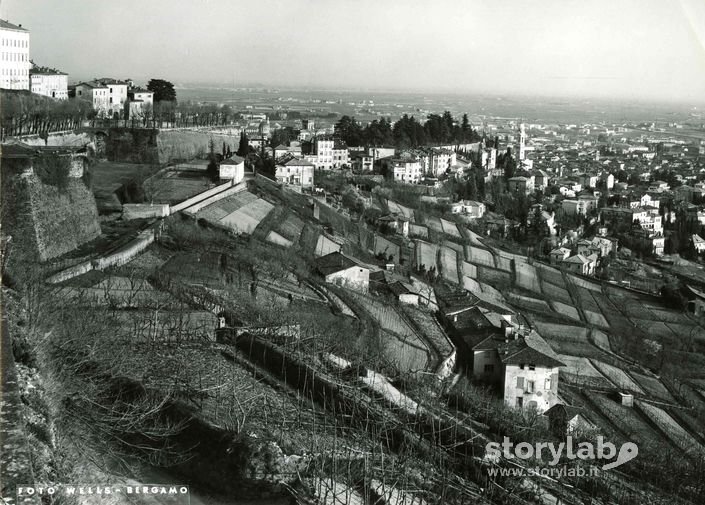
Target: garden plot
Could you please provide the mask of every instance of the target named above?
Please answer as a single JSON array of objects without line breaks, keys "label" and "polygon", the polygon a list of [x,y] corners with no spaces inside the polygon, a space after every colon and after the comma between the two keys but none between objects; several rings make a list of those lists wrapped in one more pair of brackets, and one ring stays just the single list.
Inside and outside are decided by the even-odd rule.
[{"label": "garden plot", "polygon": [[304,223],[303,220],[291,212],[287,212],[285,219],[276,227],[276,231],[282,236],[294,242],[298,241],[304,227]]},{"label": "garden plot", "polygon": [[535,322],[538,332],[544,337],[577,342],[589,342],[587,328],[577,326],[560,324],[538,320]]},{"label": "garden plot", "polygon": [[415,240],[416,248],[416,261],[417,269],[424,265],[426,270],[427,271],[437,266],[437,260],[438,246],[435,244],[424,242],[425,241]]},{"label": "garden plot", "polygon": [[600,309],[593,297],[590,291],[579,287],[575,287],[572,292],[577,295],[577,300],[580,300],[580,304],[581,308],[595,312],[599,312]]},{"label": "garden plot", "polygon": [[444,233],[451,236],[455,238],[461,239],[462,237],[457,227],[456,223],[446,220],[441,218],[440,220],[442,228]]},{"label": "garden plot", "polygon": [[637,326],[641,330],[648,335],[649,338],[656,340],[665,339],[668,341],[672,341],[678,339],[678,335],[673,332],[665,323],[658,321],[644,319],[630,318]]},{"label": "garden plot", "polygon": [[635,392],[640,394],[644,394],[644,390],[623,370],[598,360],[593,360],[593,363],[597,369],[619,388]]},{"label": "garden plot", "polygon": [[541,291],[547,299],[554,301],[553,300],[567,304],[572,304],[572,299],[568,291],[562,287],[560,287],[545,281],[541,281]]},{"label": "garden plot", "polygon": [[478,278],[483,282],[488,284],[497,285],[504,287],[509,287],[512,283],[512,274],[506,271],[488,267],[478,266]]},{"label": "garden plot", "polygon": [[480,282],[474,279],[467,276],[463,276],[462,283],[463,281],[463,288],[468,291],[474,294],[482,291]]},{"label": "garden plot", "polygon": [[462,263],[462,269],[464,277],[477,278],[477,268],[474,264],[464,261]]},{"label": "garden plot", "polygon": [[440,253],[441,271],[444,278],[454,283],[459,283],[457,263],[457,255],[456,251],[446,246],[441,246]]},{"label": "garden plot", "polygon": [[611,345],[608,334],[596,329],[593,329],[591,335],[591,339],[595,345],[606,352],[612,352]]},{"label": "garden plot", "polygon": [[423,218],[423,222],[429,229],[441,234],[444,233],[442,225],[440,220],[438,217],[425,215]]},{"label": "garden plot", "polygon": [[563,362],[566,366],[561,368],[559,372],[561,377],[566,379],[569,383],[584,386],[598,388],[609,388],[613,387],[609,380],[600,373],[587,358],[563,354],[559,354],[559,360]]},{"label": "garden plot", "polygon": [[294,245],[292,241],[284,237],[278,233],[272,230],[267,235],[265,239],[268,242],[284,247],[288,248]]},{"label": "garden plot", "polygon": [[589,310],[583,310],[586,319],[588,323],[597,326],[608,329],[609,325],[606,320],[601,313],[596,312]]},{"label": "garden plot", "polygon": [[568,317],[577,321],[582,321],[576,308],[570,305],[557,301],[551,300],[551,303],[558,314]]},{"label": "garden plot", "polygon": [[410,223],[409,228],[409,235],[414,237],[418,237],[426,239],[428,238],[428,229],[426,226]]},{"label": "garden plot", "polygon": [[391,363],[403,373],[422,371],[426,370],[429,362],[428,352],[412,343],[410,339],[382,330],[380,330],[380,336],[382,343],[385,360]]},{"label": "garden plot", "polygon": [[495,266],[494,256],[489,250],[471,246],[467,246],[465,249],[466,260],[475,264],[494,268]]},{"label": "garden plot", "polygon": [[656,430],[632,408],[624,406],[602,394],[586,391],[585,394],[597,408],[598,412],[605,417],[631,440],[637,443],[640,449],[654,448],[658,441],[663,439],[660,433]]},{"label": "garden plot", "polygon": [[468,237],[472,245],[482,247],[484,247],[484,245],[481,241],[482,237],[468,228],[466,229],[467,231]]},{"label": "garden plot", "polygon": [[552,267],[546,265],[540,264],[536,264],[536,268],[543,282],[544,281],[552,284],[555,286],[564,287],[565,283],[564,279],[560,271]]},{"label": "garden plot", "polygon": [[509,307],[502,293],[490,285],[485,283],[479,283],[481,290],[479,293],[472,293],[478,297],[482,300],[495,305],[501,308],[509,311],[510,314],[516,312]]},{"label": "garden plot", "polygon": [[391,200],[387,200],[387,206],[390,212],[399,214],[403,216],[410,221],[414,222],[414,213],[413,209],[409,208]]},{"label": "garden plot", "polygon": [[668,413],[659,407],[642,401],[637,401],[636,404],[643,413],[662,430],[675,445],[688,454],[696,454],[701,457],[705,455],[705,448]]},{"label": "garden plot", "polygon": [[400,259],[401,249],[399,245],[389,240],[383,236],[375,233],[375,238],[374,251],[375,255],[384,255],[385,259],[389,259],[391,255],[391,261],[398,262]]},{"label": "garden plot", "polygon": [[665,386],[655,377],[648,376],[635,372],[630,373],[634,378],[645,391],[652,396],[665,401],[675,403],[676,401]]},{"label": "garden plot", "polygon": [[220,223],[228,227],[238,233],[244,233],[251,234],[259,224],[274,208],[273,204],[261,199],[259,199],[242,207],[220,220]]},{"label": "garden plot", "polygon": [[247,191],[242,191],[217,201],[212,204],[202,208],[196,214],[197,217],[212,222],[218,222],[222,219],[240,208],[257,200],[257,196]]},{"label": "garden plot", "polygon": [[511,304],[515,305],[524,310],[539,312],[553,312],[552,308],[543,300],[517,294],[509,291],[506,295],[507,299]]},{"label": "garden plot", "polygon": [[512,271],[512,260],[508,258],[500,256],[495,257],[496,261],[496,264],[498,269],[510,272]]},{"label": "garden plot", "polygon": [[315,256],[324,256],[333,252],[337,252],[341,250],[341,244],[333,240],[325,234],[319,234],[315,248]]},{"label": "garden plot", "polygon": [[675,334],[677,339],[681,341],[688,341],[692,339],[701,343],[705,343],[705,330],[700,326],[691,324],[687,324],[665,323],[668,328]]},{"label": "garden plot", "polygon": [[515,262],[516,284],[519,287],[538,294],[542,294],[541,287],[535,267],[524,262]]},{"label": "garden plot", "polygon": [[222,225],[227,227],[238,233],[252,233],[257,226],[274,208],[272,204],[246,191],[244,191],[225,198],[203,208],[196,213],[196,217],[205,219],[210,222]]},{"label": "garden plot", "polygon": [[568,278],[577,286],[581,288],[590,290],[591,291],[600,293],[602,290],[601,285],[593,281],[588,280],[574,275],[568,274]]},{"label": "garden plot", "polygon": [[452,249],[462,257],[464,257],[464,246],[455,242],[449,240],[445,240],[441,242],[443,246],[444,246]]},{"label": "garden plot", "polygon": [[361,294],[351,292],[349,295],[367,311],[378,323],[382,329],[409,338],[416,346],[423,347],[423,343],[414,330],[393,307],[384,304],[377,300]]},{"label": "garden plot", "polygon": [[449,357],[454,351],[454,347],[445,334],[438,322],[430,311],[426,310],[422,310],[408,305],[403,305],[402,310],[416,325],[421,331],[424,336],[431,344],[435,351],[439,354],[441,359]]},{"label": "garden plot", "polygon": [[652,306],[648,306],[654,318],[667,323],[683,323],[687,321],[687,318],[680,312],[663,308],[655,308]]}]

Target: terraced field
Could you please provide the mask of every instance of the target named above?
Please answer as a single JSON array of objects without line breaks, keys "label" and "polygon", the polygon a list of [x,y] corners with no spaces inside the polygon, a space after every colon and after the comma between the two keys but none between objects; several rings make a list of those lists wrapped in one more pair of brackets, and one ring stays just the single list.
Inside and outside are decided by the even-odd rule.
[{"label": "terraced field", "polygon": [[437,260],[438,246],[435,244],[424,242],[425,241],[415,240],[416,248],[416,264],[418,269],[423,265],[427,271],[432,267],[437,267]]},{"label": "terraced field", "polygon": [[674,444],[687,454],[692,454],[701,456],[705,456],[705,448],[667,412],[659,407],[642,401],[636,401],[636,405],[647,417],[659,427]]},{"label": "terraced field", "polygon": [[630,440],[638,444],[640,451],[649,450],[653,451],[663,439],[660,433],[656,430],[632,408],[624,406],[609,398],[605,395],[598,393],[586,391],[585,395],[597,409],[599,413],[609,420],[614,426]]},{"label": "terraced field", "polygon": [[644,395],[644,391],[626,372],[621,369],[598,360],[592,360],[595,367],[604,375],[616,386],[622,389]]},{"label": "terraced field", "polygon": [[442,246],[440,249],[440,257],[441,271],[444,278],[454,283],[459,283],[457,261],[457,254],[455,250],[446,246]]},{"label": "terraced field", "polygon": [[441,226],[444,233],[451,236],[455,238],[461,239],[462,237],[455,223],[444,219],[440,219]]},{"label": "terraced field", "polygon": [[217,224],[225,226],[238,233],[244,233],[251,234],[259,224],[274,209],[274,205],[266,201],[247,191],[243,191],[227,197],[203,208],[196,213],[196,217]]}]

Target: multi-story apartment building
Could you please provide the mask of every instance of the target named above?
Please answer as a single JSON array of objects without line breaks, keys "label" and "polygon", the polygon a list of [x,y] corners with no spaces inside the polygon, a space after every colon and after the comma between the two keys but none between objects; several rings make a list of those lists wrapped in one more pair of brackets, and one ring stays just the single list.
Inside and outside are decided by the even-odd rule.
[{"label": "multi-story apartment building", "polygon": [[95,81],[108,88],[108,107],[110,115],[117,115],[122,117],[128,98],[128,83],[110,78],[102,78]]},{"label": "multi-story apartment building", "polygon": [[4,20],[0,20],[0,88],[6,89],[25,90],[30,90],[30,34],[28,30],[20,25],[15,25]]},{"label": "multi-story apartment building", "polygon": [[30,75],[31,89],[32,93],[38,94],[60,100],[64,100],[68,98],[68,76],[67,74],[54,69],[36,67],[30,70]]},{"label": "multi-story apartment building", "polygon": [[314,184],[314,164],[305,160],[294,158],[276,165],[276,177],[277,181],[287,185],[291,185],[303,189],[312,189]]},{"label": "multi-story apartment building", "polygon": [[315,146],[316,161],[314,162],[316,169],[323,169],[328,170],[341,168],[345,165],[350,165],[349,152],[347,147],[332,137],[326,136],[316,137]]},{"label": "multi-story apartment building", "polygon": [[108,87],[95,81],[85,82],[80,83],[75,86],[75,99],[88,101],[92,104],[93,108],[99,117],[103,117],[109,114],[110,110],[109,105],[109,91]]},{"label": "multi-story apartment building", "polygon": [[420,182],[423,172],[419,158],[395,158],[390,160],[389,159],[390,169],[392,173],[395,181],[409,183],[417,184]]}]

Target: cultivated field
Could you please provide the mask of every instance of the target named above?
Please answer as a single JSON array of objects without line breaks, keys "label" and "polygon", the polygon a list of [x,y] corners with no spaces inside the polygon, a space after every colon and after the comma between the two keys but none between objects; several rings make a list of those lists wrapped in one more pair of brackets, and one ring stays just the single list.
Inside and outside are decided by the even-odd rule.
[{"label": "cultivated field", "polygon": [[443,245],[440,249],[440,253],[441,271],[444,278],[454,283],[458,283],[459,281],[457,263],[457,254],[455,250]]},{"label": "cultivated field", "polygon": [[416,219],[415,218],[413,209],[409,208],[398,203],[392,200],[387,200],[387,207],[391,213],[396,213],[402,215],[407,219],[412,222]]},{"label": "cultivated field", "polygon": [[415,243],[416,247],[415,252],[417,269],[424,265],[427,272],[432,267],[437,267],[437,260],[438,246],[435,244],[425,242],[416,239]]},{"label": "cultivated field", "polygon": [[444,219],[440,219],[441,225],[443,232],[455,238],[461,239],[462,237],[455,223]]}]

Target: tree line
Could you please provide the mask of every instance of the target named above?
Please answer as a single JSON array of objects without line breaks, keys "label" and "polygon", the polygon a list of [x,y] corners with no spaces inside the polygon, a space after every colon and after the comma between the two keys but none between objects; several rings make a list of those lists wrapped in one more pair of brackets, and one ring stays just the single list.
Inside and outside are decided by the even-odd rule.
[{"label": "tree line", "polygon": [[412,148],[425,145],[440,144],[456,144],[478,142],[482,137],[470,125],[467,114],[463,115],[461,121],[457,122],[449,111],[445,111],[442,115],[436,114],[429,114],[423,124],[415,116],[404,115],[392,125],[391,120],[386,118],[375,120],[363,127],[354,117],[345,115],[335,124],[335,134],[349,146],[393,146],[397,148]]}]

